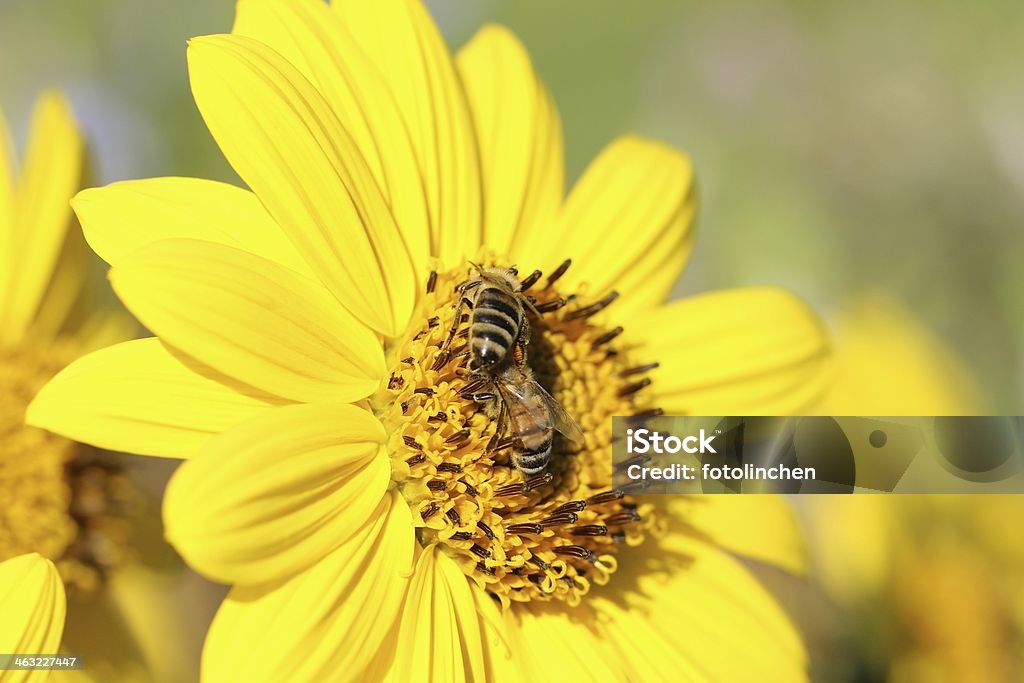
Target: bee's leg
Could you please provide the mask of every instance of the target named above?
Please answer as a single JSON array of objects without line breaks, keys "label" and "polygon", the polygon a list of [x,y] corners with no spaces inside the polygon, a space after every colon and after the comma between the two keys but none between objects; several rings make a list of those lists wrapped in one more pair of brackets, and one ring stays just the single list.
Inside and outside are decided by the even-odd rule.
[{"label": "bee's leg", "polygon": [[500,449],[496,447],[506,440],[502,438],[507,426],[508,413],[505,401],[499,401],[500,404],[498,417],[496,421],[496,427],[493,436],[489,441],[484,453],[493,453]]},{"label": "bee's leg", "polygon": [[461,296],[459,303],[456,308],[453,320],[447,337],[441,348],[442,353],[445,352],[450,345],[456,333],[461,322],[462,313],[464,308],[473,309],[473,302],[464,294],[481,283],[474,279],[459,286],[458,290]]}]

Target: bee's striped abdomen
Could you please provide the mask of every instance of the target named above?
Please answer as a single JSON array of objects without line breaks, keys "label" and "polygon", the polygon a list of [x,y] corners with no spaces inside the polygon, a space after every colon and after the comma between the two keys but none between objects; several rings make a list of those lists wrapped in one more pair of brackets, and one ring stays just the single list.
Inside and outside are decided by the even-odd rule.
[{"label": "bee's striped abdomen", "polygon": [[520,441],[513,450],[512,456],[513,464],[528,477],[543,471],[550,460],[554,431],[547,408],[537,394],[530,394],[524,400],[513,402],[508,405],[510,423],[513,427],[512,431]]},{"label": "bee's striped abdomen", "polygon": [[474,302],[470,326],[470,341],[473,366],[478,368],[491,367],[501,364],[518,336],[522,322],[523,312],[521,307],[514,297],[497,287],[484,285],[478,293]]}]

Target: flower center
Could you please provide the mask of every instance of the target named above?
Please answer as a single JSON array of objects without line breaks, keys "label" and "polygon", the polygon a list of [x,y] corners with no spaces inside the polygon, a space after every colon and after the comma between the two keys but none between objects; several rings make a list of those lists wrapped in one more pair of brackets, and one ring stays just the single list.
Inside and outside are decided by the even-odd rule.
[{"label": "flower center", "polygon": [[107,572],[122,561],[128,542],[126,521],[121,514],[132,495],[129,480],[119,467],[101,458],[95,449],[24,424],[25,409],[37,391],[58,371],[75,358],[77,349],[68,343],[48,343],[35,341],[11,347],[0,346],[0,488],[5,494],[0,509],[0,561],[26,552],[37,552],[55,562],[66,585],[76,590],[91,592],[101,586]]},{"label": "flower center", "polygon": [[642,375],[654,367],[631,365],[628,352],[616,350],[612,344],[623,328],[609,328],[598,322],[616,294],[592,301],[558,291],[557,284],[569,261],[546,278],[536,273],[522,279],[523,295],[531,298],[542,320],[533,315],[523,355],[530,373],[578,424],[584,436],[577,443],[555,434],[546,468],[529,476],[515,466],[515,455],[523,453],[522,422],[500,418],[500,401],[519,400],[510,395],[488,402],[480,397],[497,393],[488,384],[488,376],[470,370],[471,336],[480,336],[465,305],[455,320],[463,294],[457,288],[478,274],[474,267],[431,276],[414,325],[407,337],[392,348],[393,372],[373,400],[375,410],[389,428],[393,478],[413,509],[421,545],[442,545],[473,580],[503,603],[558,599],[576,605],[593,584],[604,585],[617,569],[619,552],[642,543],[646,534],[661,527],[652,507],[611,486],[611,415],[658,414],[646,405],[641,390],[651,382]]}]

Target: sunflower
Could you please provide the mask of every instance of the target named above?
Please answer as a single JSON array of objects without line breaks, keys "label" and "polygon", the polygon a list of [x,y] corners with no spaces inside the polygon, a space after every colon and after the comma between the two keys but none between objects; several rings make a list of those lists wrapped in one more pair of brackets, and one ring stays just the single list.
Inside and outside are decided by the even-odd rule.
[{"label": "sunflower", "polygon": [[[802,680],[806,664],[801,641],[783,611],[734,553],[800,572],[802,549],[785,505],[776,499],[654,501],[611,487],[611,415],[796,411],[821,391],[827,346],[821,327],[802,301],[774,287],[726,291],[662,305],[690,252],[695,204],[690,162],[667,145],[632,136],[611,143],[564,198],[562,134],[555,107],[520,43],[501,26],[485,26],[453,59],[425,9],[414,1],[242,0],[232,34],[191,39],[187,57],[193,94],[210,132],[249,190],[201,179],[163,178],[119,183],[81,193],[73,202],[89,243],[112,267],[109,278],[122,301],[157,336],[114,346],[76,361],[43,389],[28,411],[31,423],[109,449],[186,460],[170,482],[163,507],[167,539],[204,575],[233,586],[208,632],[202,668],[205,680],[510,680],[581,679]],[[557,442],[547,471],[527,478],[509,463],[509,440],[471,395],[457,288],[475,272],[470,262],[511,269],[540,314],[528,346],[531,369],[586,433],[581,443]]]},{"label": "sunflower", "polygon": [[151,590],[167,580],[138,562],[154,556],[132,547],[144,501],[121,461],[90,446],[24,425],[25,410],[35,393],[59,370],[83,354],[130,337],[136,326],[99,280],[94,257],[85,242],[69,205],[70,198],[82,187],[87,164],[83,140],[67,102],[58,91],[46,91],[38,98],[30,119],[23,162],[16,167],[5,118],[0,111],[0,561],[33,553],[53,561],[66,588],[69,601],[66,637],[68,649],[85,655],[90,673],[100,680],[124,677],[149,666],[142,663],[168,642],[169,634],[133,620],[127,612],[136,600],[158,607]]},{"label": "sunflower", "polygon": [[[16,654],[28,655],[57,653],[63,632],[66,610],[64,585],[53,563],[35,552],[10,558],[0,562],[0,633],[0,649],[5,655]],[[49,671],[7,669],[8,663],[4,661],[4,667],[0,669],[0,682],[11,683],[48,680]]]}]

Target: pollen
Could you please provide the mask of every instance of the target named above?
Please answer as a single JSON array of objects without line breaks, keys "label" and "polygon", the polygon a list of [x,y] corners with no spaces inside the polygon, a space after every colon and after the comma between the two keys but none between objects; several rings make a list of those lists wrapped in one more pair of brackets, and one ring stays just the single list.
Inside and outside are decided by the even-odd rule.
[{"label": "pollen", "polygon": [[[580,425],[584,437],[578,444],[556,435],[549,464],[543,472],[527,477],[513,466],[510,453],[515,434],[499,433],[494,413],[472,399],[475,382],[468,369],[469,314],[464,312],[455,320],[459,299],[458,286],[472,276],[472,267],[430,276],[413,329],[388,351],[393,369],[372,401],[374,409],[389,428],[392,478],[412,507],[420,544],[440,546],[453,557],[469,577],[506,607],[515,602],[560,600],[576,606],[593,587],[606,585],[616,572],[621,555],[644,542],[646,536],[663,531],[665,523],[649,504],[642,504],[630,493],[612,488],[611,416],[658,414],[647,402],[644,389],[651,383],[643,375],[653,367],[632,364],[628,350],[615,348],[615,340],[623,328],[604,325],[605,311],[618,294],[589,299],[582,293],[560,291],[557,283],[569,265],[568,261],[546,277],[535,271],[520,281],[542,319],[531,321],[527,360],[537,380]],[[444,347],[452,329],[456,330],[453,342]]]},{"label": "pollen", "polygon": [[48,432],[24,425],[25,408],[42,385],[74,358],[79,350],[72,344],[34,341],[11,347],[0,346],[0,489],[5,493],[0,512],[0,561],[23,553],[36,552],[54,561],[66,585],[73,590],[87,594],[101,587],[108,572],[124,561],[128,542],[128,528],[125,514],[134,499],[132,486],[126,474],[94,449]]}]

